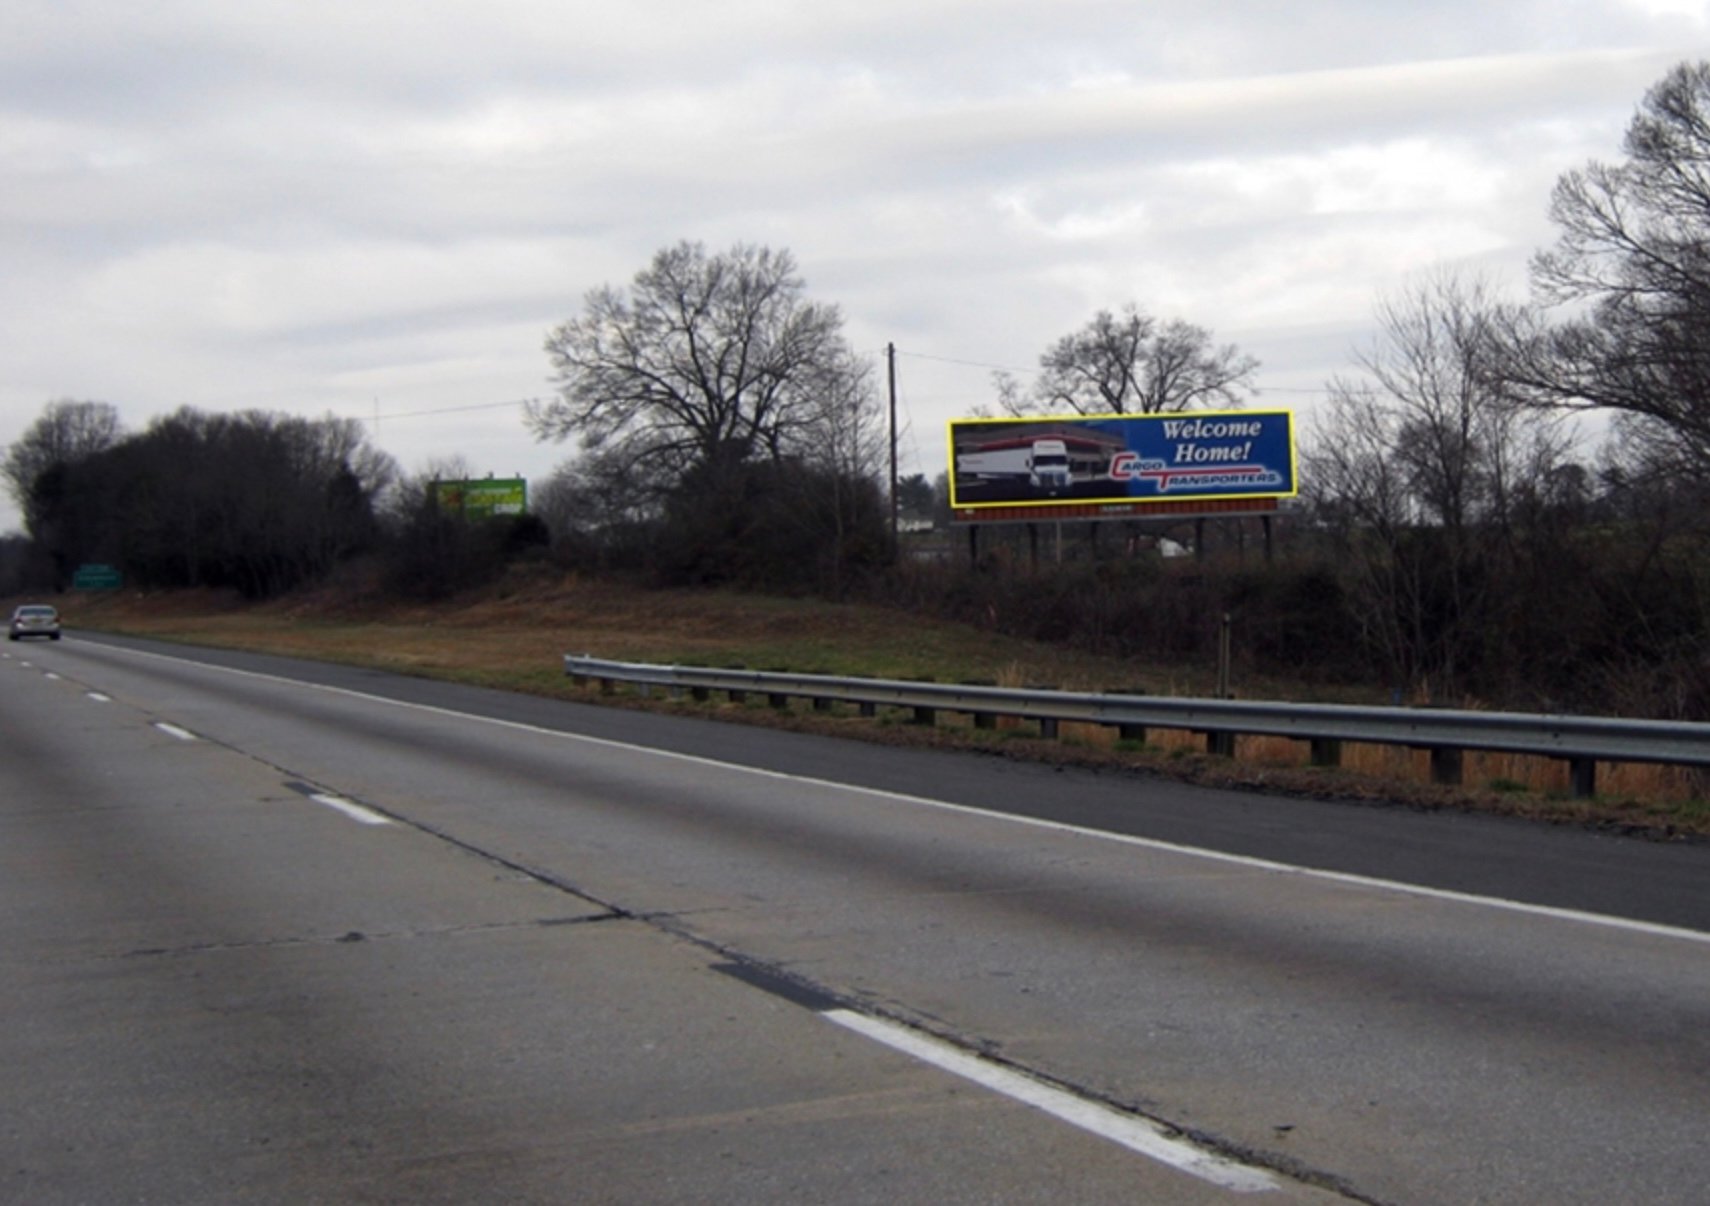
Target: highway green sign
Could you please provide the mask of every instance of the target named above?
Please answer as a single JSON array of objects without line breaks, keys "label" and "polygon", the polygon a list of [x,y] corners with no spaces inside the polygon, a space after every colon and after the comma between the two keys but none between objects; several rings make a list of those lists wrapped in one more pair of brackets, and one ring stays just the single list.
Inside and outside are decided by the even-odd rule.
[{"label": "highway green sign", "polygon": [[75,590],[110,590],[122,588],[122,575],[116,567],[104,564],[83,564],[75,571],[72,585]]}]

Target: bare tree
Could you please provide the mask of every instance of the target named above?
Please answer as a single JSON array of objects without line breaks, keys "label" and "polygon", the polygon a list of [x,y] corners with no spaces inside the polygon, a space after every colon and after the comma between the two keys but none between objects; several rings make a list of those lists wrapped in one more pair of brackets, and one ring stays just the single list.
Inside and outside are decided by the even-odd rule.
[{"label": "bare tree", "polygon": [[1395,453],[1399,435],[1397,419],[1371,384],[1340,379],[1331,382],[1329,408],[1318,413],[1302,456],[1303,494],[1317,523],[1331,533],[1362,644],[1377,654],[1389,672],[1410,680],[1426,657],[1427,636],[1421,628],[1423,591],[1412,561],[1404,555],[1408,534],[1419,518],[1406,473]]},{"label": "bare tree", "polygon": [[5,475],[8,490],[24,517],[26,530],[40,538],[41,528],[53,506],[53,482],[66,468],[114,446],[121,438],[122,428],[117,410],[108,403],[62,399],[49,402],[36,422],[13,444],[9,446],[0,470]]},{"label": "bare tree", "polygon": [[1517,323],[1508,341],[1503,371],[1520,397],[1542,405],[1610,409],[1646,417],[1671,434],[1675,460],[1699,473],[1710,472],[1710,63],[1680,64],[1651,89],[1625,135],[1626,161],[1613,165],[1594,162],[1559,178],[1549,211],[1560,232],[1557,244],[1533,258],[1533,285],[1545,303],[1576,306],[1567,319],[1551,327],[1538,321]]},{"label": "bare tree", "polygon": [[647,544],[646,533],[660,520],[660,495],[637,478],[644,476],[635,462],[626,457],[596,451],[560,463],[532,493],[531,510],[544,521],[556,546],[575,556],[619,563],[634,560],[638,550]]},{"label": "bare tree", "polygon": [[529,407],[527,422],[539,439],[581,438],[580,485],[593,488],[607,514],[651,518],[650,539],[638,542],[628,520],[610,529],[667,581],[798,582],[827,557],[832,571],[822,579],[841,584],[845,566],[872,564],[875,476],[881,448],[871,367],[844,341],[837,307],[809,301],[789,253],[744,245],[713,255],[698,244],[682,243],[658,253],[627,290],[600,288],[587,296],[584,313],[551,331],[545,344],[560,388],[556,400]]},{"label": "bare tree", "polygon": [[1477,654],[1500,589],[1500,566],[1511,551],[1518,498],[1542,487],[1561,464],[1570,442],[1558,414],[1516,407],[1492,372],[1496,334],[1504,328],[1506,311],[1484,283],[1441,276],[1421,283],[1378,307],[1379,339],[1357,358],[1365,378],[1330,383],[1331,405],[1318,422],[1304,460],[1303,482],[1319,519],[1335,531],[1366,632],[1396,672],[1413,679],[1430,674],[1452,690]]},{"label": "bare tree", "polygon": [[409,521],[420,513],[434,509],[437,505],[436,482],[469,480],[479,476],[471,463],[462,453],[426,459],[412,474],[395,473],[378,499],[378,513],[387,523],[395,525]]},{"label": "bare tree", "polygon": [[571,460],[558,464],[545,479],[535,483],[531,489],[530,510],[544,521],[554,542],[568,538],[592,518],[578,461]]},{"label": "bare tree", "polygon": [[855,361],[841,335],[841,316],[835,306],[809,302],[790,253],[745,245],[712,255],[700,244],[685,242],[659,252],[626,291],[605,286],[588,294],[583,313],[553,329],[545,343],[559,390],[556,400],[529,406],[526,421],[538,439],[562,439],[575,434],[589,450],[621,445],[629,457],[644,459],[667,479],[679,477],[695,465],[762,457],[777,459],[812,445],[822,431],[810,412],[823,404],[825,385]]},{"label": "bare tree", "polygon": [[1130,303],[1118,314],[1101,309],[1087,325],[1057,340],[1040,358],[1041,372],[1031,388],[1024,390],[1009,374],[996,375],[1000,408],[1014,414],[1068,410],[1083,414],[1127,414],[1172,413],[1198,408],[1239,407],[1254,390],[1251,381],[1259,362],[1231,345],[1214,346],[1209,330],[1177,319],[1162,324]]},{"label": "bare tree", "polygon": [[877,477],[888,453],[871,363],[845,347],[802,376],[803,395],[782,428],[783,443],[804,463],[852,480],[863,480]]}]

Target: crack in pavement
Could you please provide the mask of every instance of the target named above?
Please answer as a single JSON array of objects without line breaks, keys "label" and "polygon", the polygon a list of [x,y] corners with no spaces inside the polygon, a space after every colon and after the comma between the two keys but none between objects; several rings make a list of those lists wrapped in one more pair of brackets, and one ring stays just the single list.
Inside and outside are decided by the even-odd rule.
[{"label": "crack in pavement", "polygon": [[90,957],[93,961],[191,956],[202,954],[267,949],[451,936],[541,928],[588,925],[628,918],[607,910],[597,913],[577,916],[540,918],[523,921],[455,925],[372,932],[352,930],[343,933],[267,938],[239,941],[197,943],[174,947],[148,947]]}]

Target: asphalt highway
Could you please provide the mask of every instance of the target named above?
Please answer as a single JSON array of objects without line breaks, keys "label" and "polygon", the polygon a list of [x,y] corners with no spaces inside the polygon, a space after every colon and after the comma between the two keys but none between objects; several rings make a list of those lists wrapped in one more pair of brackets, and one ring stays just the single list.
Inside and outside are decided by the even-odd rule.
[{"label": "asphalt highway", "polygon": [[1334,805],[828,739],[523,697],[366,671],[72,634],[60,643],[8,646],[0,671],[0,1201],[1004,1202],[1656,1202],[1701,1200],[1710,1162],[1700,1136],[1710,1089],[1710,847],[1651,843],[1465,816]]}]

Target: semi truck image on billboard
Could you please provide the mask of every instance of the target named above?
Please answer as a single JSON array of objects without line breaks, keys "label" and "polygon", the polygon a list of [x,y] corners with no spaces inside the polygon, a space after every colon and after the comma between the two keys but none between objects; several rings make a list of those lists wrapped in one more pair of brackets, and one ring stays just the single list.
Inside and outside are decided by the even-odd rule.
[{"label": "semi truck image on billboard", "polygon": [[1068,417],[951,421],[949,430],[952,507],[1245,498],[1282,498],[1297,493],[1292,415],[1284,410],[1136,416]]}]

